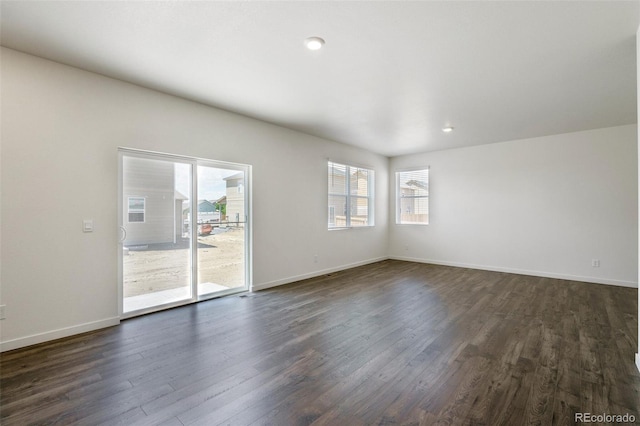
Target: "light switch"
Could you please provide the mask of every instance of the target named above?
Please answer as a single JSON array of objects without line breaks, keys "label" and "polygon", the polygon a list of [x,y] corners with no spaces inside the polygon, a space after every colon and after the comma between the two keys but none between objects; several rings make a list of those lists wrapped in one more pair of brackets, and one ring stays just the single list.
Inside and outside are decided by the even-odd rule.
[{"label": "light switch", "polygon": [[87,232],[93,232],[93,220],[83,220],[83,232],[89,233]]}]

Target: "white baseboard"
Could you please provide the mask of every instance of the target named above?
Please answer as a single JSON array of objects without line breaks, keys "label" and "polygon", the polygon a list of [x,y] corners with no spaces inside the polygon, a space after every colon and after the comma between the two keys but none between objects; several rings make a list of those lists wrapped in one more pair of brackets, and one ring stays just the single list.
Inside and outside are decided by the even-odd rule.
[{"label": "white baseboard", "polygon": [[[326,269],[259,284],[252,286],[252,291],[257,291],[327,274],[390,259],[414,262],[475,269],[560,279],[637,288],[639,284],[635,282],[593,277],[587,277],[527,270],[443,261],[396,256],[383,256],[349,264],[342,265]],[[117,325],[121,322],[119,317],[114,317],[28,336],[0,342],[0,352],[3,352],[78,334]],[[640,355],[636,353],[635,362],[640,371]]]},{"label": "white baseboard", "polygon": [[466,268],[509,273],[575,281],[635,288],[639,287],[637,282],[594,277],[579,276],[567,274],[563,274],[541,271],[524,270],[520,269],[463,263],[428,259],[415,258],[399,256],[389,256],[376,258],[354,263],[308,273],[260,284],[254,284],[251,291],[257,291],[327,274],[347,269],[390,259],[414,262]]},{"label": "white baseboard", "polygon": [[0,352],[3,352],[28,346],[53,340],[78,334],[99,329],[117,325],[121,322],[119,317],[114,317],[106,319],[82,324],[41,333],[7,341],[0,342]]},{"label": "white baseboard", "polygon": [[414,258],[399,256],[389,256],[389,259],[408,261],[414,262],[466,268],[509,273],[542,277],[566,280],[611,285],[634,288],[639,287],[637,282],[594,277],[579,276],[541,271],[524,270],[520,269],[503,267],[482,265],[427,259]]},{"label": "white baseboard", "polygon": [[331,273],[340,271],[381,261],[389,259],[388,257],[385,256],[381,257],[375,258],[349,264],[341,265],[336,267],[320,270],[305,274],[290,277],[265,283],[255,284],[252,287],[251,291],[257,291],[266,289],[295,282],[302,280],[316,277]]},{"label": "white baseboard", "polygon": [[640,371],[640,354],[638,353],[636,353],[635,356],[635,361],[637,369]]}]

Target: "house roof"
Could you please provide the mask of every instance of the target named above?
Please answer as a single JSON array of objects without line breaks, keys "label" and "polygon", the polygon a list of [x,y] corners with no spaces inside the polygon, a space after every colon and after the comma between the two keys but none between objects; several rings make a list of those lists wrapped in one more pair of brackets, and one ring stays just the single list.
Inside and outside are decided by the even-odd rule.
[{"label": "house roof", "polygon": [[189,197],[181,193],[180,191],[176,190],[174,192],[174,199],[179,200],[188,200],[189,198]]},{"label": "house roof", "polygon": [[240,172],[222,179],[226,181],[231,180],[243,179],[244,177],[244,172]]},{"label": "house roof", "polygon": [[413,180],[409,180],[403,185],[409,188],[411,187],[415,187],[426,190],[428,189],[428,183],[423,181]]},{"label": "house roof", "polygon": [[198,212],[212,212],[216,211],[215,203],[207,200],[199,200],[198,203]]}]

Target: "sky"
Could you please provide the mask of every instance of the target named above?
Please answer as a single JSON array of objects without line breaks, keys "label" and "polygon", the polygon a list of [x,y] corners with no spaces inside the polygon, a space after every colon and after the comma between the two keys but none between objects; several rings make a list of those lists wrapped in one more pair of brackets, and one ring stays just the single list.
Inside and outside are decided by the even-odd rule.
[{"label": "sky", "polygon": [[[206,199],[209,200],[216,200],[225,195],[226,182],[222,179],[235,174],[239,171],[234,170],[210,167],[206,166],[198,166],[198,200]],[[175,163],[175,182],[176,190],[185,195],[188,196],[190,192],[190,184],[191,178],[190,173],[191,167],[189,164]]]}]

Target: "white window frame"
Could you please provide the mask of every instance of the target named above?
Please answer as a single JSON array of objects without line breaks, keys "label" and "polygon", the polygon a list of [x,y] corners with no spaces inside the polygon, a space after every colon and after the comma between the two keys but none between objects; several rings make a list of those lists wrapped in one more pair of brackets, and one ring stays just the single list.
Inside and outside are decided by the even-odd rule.
[{"label": "white window frame", "polygon": [[[345,177],[346,185],[345,194],[340,194],[328,192],[327,201],[332,197],[344,197],[346,204],[345,220],[346,226],[336,226],[335,221],[336,215],[335,208],[332,209],[333,206],[328,206],[328,229],[332,230],[360,228],[369,228],[375,226],[374,215],[374,196],[375,192],[374,187],[375,177],[375,172],[372,168],[341,163],[329,160],[327,170],[328,181],[332,178],[330,172],[332,164],[345,168]],[[355,195],[351,194],[351,181],[350,176],[353,169],[367,170],[367,195]],[[367,225],[351,225],[351,215],[352,201],[359,199],[367,199]]]},{"label": "white window frame", "polygon": [[[421,167],[409,169],[396,170],[395,173],[396,208],[396,225],[417,225],[422,226],[429,225],[430,218],[429,214],[430,192],[430,169],[429,165],[424,167]],[[413,196],[402,196],[402,192],[400,186],[402,173],[422,172],[425,171],[427,175],[427,195]],[[426,200],[427,206],[427,221],[413,222],[402,221],[402,199],[408,199],[406,198],[418,199],[422,199]]]}]

